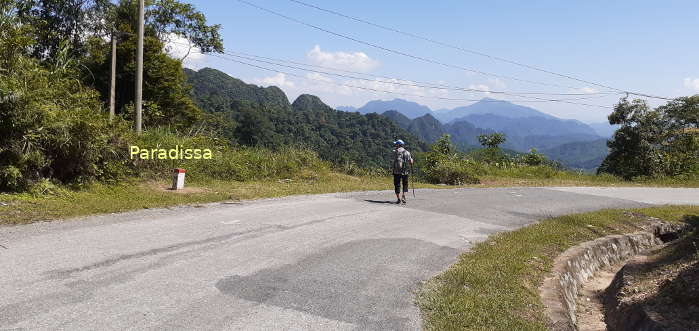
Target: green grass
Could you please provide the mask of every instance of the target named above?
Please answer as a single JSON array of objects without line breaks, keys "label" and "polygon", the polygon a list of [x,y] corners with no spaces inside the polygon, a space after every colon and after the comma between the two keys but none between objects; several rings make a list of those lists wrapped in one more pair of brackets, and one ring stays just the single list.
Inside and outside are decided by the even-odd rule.
[{"label": "green grass", "polygon": [[[623,210],[604,210],[595,212],[551,218],[515,231],[499,234],[484,242],[478,244],[469,252],[462,255],[457,263],[427,283],[418,293],[418,303],[423,313],[425,328],[429,330],[546,330],[547,321],[539,297],[538,289],[545,275],[550,271],[554,258],[571,246],[603,236],[636,231],[634,224],[637,220],[624,214]],[[637,212],[671,221],[679,221],[689,215],[699,215],[699,206],[667,206],[633,210]]]},{"label": "green grass", "polygon": [[[134,180],[115,185],[93,184],[78,190],[59,188],[49,195],[33,195],[28,193],[16,194],[0,194],[0,201],[8,205],[0,206],[0,224],[21,224],[39,221],[59,219],[96,214],[120,212],[146,208],[154,208],[188,204],[198,204],[228,200],[238,200],[277,197],[302,194],[311,194],[355,191],[392,189],[392,179],[385,177],[357,177],[334,173],[312,178],[296,177],[291,180],[235,181],[200,179],[187,183],[185,191],[176,191],[166,190],[170,182],[162,181]],[[435,188],[439,186],[417,183],[417,187]]]},{"label": "green grass", "polygon": [[669,177],[659,178],[639,179],[632,181],[625,181],[617,177],[607,174],[598,175],[582,172],[560,170],[556,170],[546,166],[528,166],[498,167],[485,165],[482,170],[482,174],[478,176],[482,183],[488,185],[494,183],[498,186],[506,185],[521,186],[627,186],[631,187],[635,186],[658,187],[699,187],[699,178],[675,178]]}]

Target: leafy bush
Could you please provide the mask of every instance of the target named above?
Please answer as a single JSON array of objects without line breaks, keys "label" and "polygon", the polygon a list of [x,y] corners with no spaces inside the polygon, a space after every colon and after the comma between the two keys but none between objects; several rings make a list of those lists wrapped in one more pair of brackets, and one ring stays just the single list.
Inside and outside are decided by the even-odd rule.
[{"label": "leafy bush", "polygon": [[521,158],[522,163],[532,166],[537,166],[542,164],[546,161],[546,157],[542,154],[538,153],[536,149],[532,148],[528,154],[524,154]]},{"label": "leafy bush", "polygon": [[452,143],[448,133],[436,141],[431,147],[431,151],[420,154],[418,159],[419,177],[430,183],[439,184],[458,185],[479,183],[476,173],[476,168],[477,164],[471,160],[465,159],[461,154],[454,152],[457,150]]},{"label": "leafy bush", "polygon": [[123,156],[119,154],[124,145],[123,134],[127,131],[124,123],[117,120],[111,123],[106,119],[96,92],[84,86],[77,81],[73,63],[64,57],[59,57],[47,66],[43,66],[33,59],[17,56],[8,68],[3,68],[3,73],[0,77],[0,190],[24,190],[46,177],[65,183],[80,183],[93,179],[112,179],[124,172]]},{"label": "leafy bush", "polygon": [[505,164],[509,163],[514,162],[514,158],[506,153],[501,149],[497,147],[490,147],[488,148],[477,149],[470,152],[468,156],[478,162],[489,164]]},{"label": "leafy bush", "polygon": [[443,158],[434,163],[434,165],[424,170],[424,178],[431,183],[453,185],[476,184],[480,183],[479,179],[476,176],[475,164],[466,160]]}]

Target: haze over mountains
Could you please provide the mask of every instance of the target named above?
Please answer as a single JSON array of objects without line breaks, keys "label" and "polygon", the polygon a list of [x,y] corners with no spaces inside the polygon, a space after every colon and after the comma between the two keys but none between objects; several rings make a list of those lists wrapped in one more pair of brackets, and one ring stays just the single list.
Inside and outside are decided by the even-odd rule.
[{"label": "haze over mountains", "polygon": [[606,139],[612,135],[615,128],[608,124],[597,123],[594,127],[577,120],[563,119],[541,112],[533,108],[514,104],[506,101],[485,98],[473,104],[456,108],[433,111],[429,107],[401,99],[371,101],[361,108],[345,107],[337,107],[341,110],[358,112],[363,114],[374,113],[383,114],[408,131],[428,142],[432,142],[445,133],[451,134],[453,142],[463,150],[476,147],[478,135],[496,132],[502,132],[508,137],[504,147],[520,152],[527,152],[532,148],[571,167],[590,170],[596,168],[607,154]]}]

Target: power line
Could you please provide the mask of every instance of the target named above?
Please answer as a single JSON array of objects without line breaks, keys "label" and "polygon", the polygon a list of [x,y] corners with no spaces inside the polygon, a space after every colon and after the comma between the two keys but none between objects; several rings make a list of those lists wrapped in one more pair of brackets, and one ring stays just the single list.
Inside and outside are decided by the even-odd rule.
[{"label": "power line", "polygon": [[242,57],[248,57],[257,58],[284,63],[288,63],[303,66],[354,74],[368,76],[378,78],[383,78],[428,85],[431,87],[442,87],[460,91],[463,90],[470,90],[478,92],[501,93],[507,93],[529,95],[541,95],[574,96],[607,95],[613,95],[620,94],[617,92],[602,92],[580,93],[565,93],[543,92],[525,92],[503,91],[496,91],[472,89],[468,88],[448,85],[440,83],[428,82],[387,76],[385,75],[377,75],[346,70],[331,67],[309,64],[293,61],[263,56],[242,52],[229,52],[231,51],[223,53],[231,56]]},{"label": "power line", "polygon": [[602,84],[575,77],[569,74],[565,74],[556,72],[531,65],[520,62],[507,59],[489,54],[483,52],[465,48],[427,37],[422,36],[362,19],[344,14],[336,11],[324,8],[298,0],[289,0],[290,1],[308,7],[338,16],[375,27],[425,41],[434,44],[472,54],[518,66],[568,79],[616,91],[644,97],[668,100],[674,100],[671,98],[656,96],[638,92],[632,92]]},{"label": "power line", "polygon": [[580,89],[579,87],[575,87],[563,85],[547,83],[529,80],[486,72],[466,67],[442,62],[411,54],[401,51],[389,48],[365,41],[343,34],[329,30],[313,24],[308,23],[264,7],[262,7],[245,0],[236,0],[236,1],[285,19],[320,31],[358,43],[385,51],[425,62],[435,64],[446,67],[498,78],[518,81],[532,84],[563,88],[576,89]]},{"label": "power line", "polygon": [[[380,82],[389,84],[420,87],[426,88],[447,90],[501,94],[523,97],[523,95],[544,95],[567,96],[587,96],[579,99],[589,99],[589,96],[599,95],[606,96],[620,94],[616,92],[571,93],[535,92],[518,92],[478,89],[467,87],[452,86],[440,83],[425,82],[382,75],[376,75],[323,66],[307,64],[293,61],[240,52],[222,52],[222,54],[254,61],[306,71],[355,79],[365,80],[373,82]],[[354,74],[379,78],[385,78],[392,81],[376,80],[372,80],[362,77],[343,75],[324,71],[320,71],[281,64],[279,62],[292,64]],[[173,41],[168,43],[190,46],[189,44]],[[270,61],[259,60],[264,59]],[[207,55],[206,53],[199,53]]]},{"label": "power line", "polygon": [[266,67],[230,58],[212,54],[204,53],[200,53],[205,55],[214,57],[256,68],[263,70],[287,75],[307,80],[311,80],[320,82],[323,84],[331,84],[333,85],[365,90],[376,92],[392,94],[425,98],[431,98],[444,100],[477,102],[481,101],[486,102],[512,102],[510,101],[527,103],[532,102],[560,102],[600,108],[612,108],[608,106],[572,102],[564,100],[538,98],[532,97],[538,100],[488,100],[476,99],[452,98],[405,93],[385,90],[361,86],[340,83],[318,79],[316,79],[280,70]]},{"label": "power line", "polygon": [[[310,72],[366,81],[374,83],[381,83],[395,85],[444,90],[452,90],[464,92],[474,92],[500,94],[523,98],[532,98],[537,100],[510,100],[516,102],[558,102],[585,106],[605,108],[611,108],[606,106],[574,102],[570,100],[583,100],[609,96],[617,93],[605,93],[600,96],[591,96],[567,99],[551,99],[534,96],[529,96],[521,95],[509,92],[484,90],[459,87],[439,86],[430,86],[404,83],[395,81],[372,80],[366,78],[346,75],[291,66],[268,61],[260,60],[252,57],[260,57],[255,55],[245,56],[237,55],[233,53],[223,52],[226,55],[253,61],[299,70]],[[264,68],[266,70],[287,74],[305,79],[309,78],[274,69]],[[468,99],[441,98],[447,100],[474,101],[478,100]],[[229,58],[198,52],[200,54],[207,55],[229,60]],[[343,86],[365,89],[366,88],[344,84]],[[176,42],[170,42],[176,44],[187,45],[187,44]],[[417,96],[421,97],[420,95],[408,94],[401,95]],[[239,61],[233,61],[248,65],[250,64]],[[379,92],[394,93],[393,91],[384,91]],[[264,67],[255,66],[259,69]],[[332,82],[332,84],[339,85],[336,83]],[[322,82],[329,83],[327,81]]]},{"label": "power line", "polygon": [[[373,79],[369,79],[361,77],[316,70],[281,64],[269,61],[261,60],[251,57],[229,54],[231,53],[224,53],[224,54],[238,58],[242,58],[248,60],[299,70],[316,73],[358,80],[403,86],[416,87],[440,90],[447,90],[465,92],[474,92],[500,94],[524,98],[540,98],[533,96],[528,96],[507,92],[468,88],[460,88],[441,86],[435,86],[405,83],[398,81],[389,81]],[[541,100],[546,101],[557,102],[573,100],[580,100],[603,97],[609,96],[611,94],[607,93],[601,96],[597,95],[577,98],[563,99],[545,99],[541,98]]]}]

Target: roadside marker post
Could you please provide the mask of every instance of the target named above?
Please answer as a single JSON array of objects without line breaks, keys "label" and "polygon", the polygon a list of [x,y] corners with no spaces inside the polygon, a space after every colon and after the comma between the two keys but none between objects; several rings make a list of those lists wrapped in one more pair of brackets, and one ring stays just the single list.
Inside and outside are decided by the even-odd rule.
[{"label": "roadside marker post", "polygon": [[186,170],[181,168],[175,168],[173,172],[173,181],[172,190],[180,190],[184,188],[184,186]]}]

